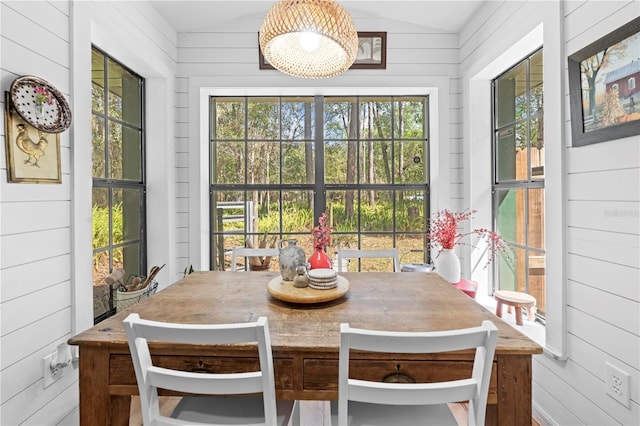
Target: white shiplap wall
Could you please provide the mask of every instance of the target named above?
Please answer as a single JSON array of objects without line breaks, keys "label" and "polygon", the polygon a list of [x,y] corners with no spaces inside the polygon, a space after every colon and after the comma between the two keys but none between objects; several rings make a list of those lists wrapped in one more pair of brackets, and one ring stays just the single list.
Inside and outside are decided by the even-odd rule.
[{"label": "white shiplap wall", "polygon": [[[352,95],[357,87],[420,87],[426,94],[427,86],[438,80],[445,80],[444,88],[439,94],[443,107],[439,109],[440,119],[440,139],[437,143],[442,150],[432,151],[432,162],[441,167],[446,178],[437,179],[440,174],[435,175],[434,187],[441,183],[434,205],[440,204],[440,209],[453,204],[461,207],[462,199],[460,170],[462,153],[460,127],[460,79],[458,61],[458,35],[416,26],[354,18],[356,26],[360,31],[387,31],[387,70],[351,70],[335,78],[323,80],[306,80],[287,76],[274,70],[258,70],[257,30],[264,16],[256,15],[213,28],[178,34],[178,77],[176,101],[176,158],[178,183],[176,187],[178,240],[177,245],[178,258],[177,279],[181,276],[181,270],[192,262],[197,269],[208,265],[205,243],[201,252],[197,242],[207,238],[206,232],[197,227],[208,201],[195,199],[206,197],[207,173],[198,169],[201,156],[207,156],[207,150],[199,151],[207,139],[202,137],[199,122],[201,112],[197,97],[201,95],[201,89],[220,90],[231,87],[264,89],[274,88],[282,93],[295,94],[295,88],[321,93],[328,88],[344,87],[343,93]],[[242,94],[253,94],[247,88]]]},{"label": "white shiplap wall", "polygon": [[[42,358],[55,350],[56,345],[71,337],[71,242],[70,149],[69,131],[60,134],[62,170],[62,184],[23,184],[7,183],[4,120],[2,120],[2,151],[0,191],[1,214],[0,229],[0,266],[1,352],[0,373],[2,414],[0,424],[48,424],[53,419],[61,420],[65,413],[57,409],[60,403],[67,405],[67,413],[76,403],[66,404],[78,398],[74,375],[70,373],[44,391],[42,375]],[[1,86],[3,94],[15,78],[27,74],[36,75],[49,81],[68,97],[70,92],[69,54],[70,50],[70,5],[67,1],[49,2],[5,2],[1,4]],[[2,95],[2,111],[6,107]]]},{"label": "white shiplap wall", "polygon": [[[78,424],[78,400],[77,371],[67,367],[63,378],[44,390],[42,374],[42,359],[73,334],[92,325],[91,264],[91,197],[90,112],[90,47],[94,42],[147,79],[147,119],[149,140],[148,153],[148,203],[153,214],[148,219],[150,228],[157,229],[172,227],[174,206],[173,145],[176,44],[176,34],[148,3],[141,2],[2,1],[0,7],[0,77],[2,92],[7,91],[14,78],[23,75],[36,75],[49,81],[68,98],[73,110],[72,128],[60,134],[62,169],[62,184],[7,184],[4,119],[0,128],[1,143],[0,180],[0,425],[27,424],[31,425]],[[149,264],[167,263],[163,284],[167,285],[175,267],[172,261],[176,236],[170,232],[150,237]],[[0,105],[5,108],[3,95]]]},{"label": "white shiplap wall", "polygon": [[[561,234],[547,240],[549,250],[564,243],[566,253],[559,253],[567,262],[559,275],[567,278],[548,280],[548,286],[565,286],[566,302],[560,308],[566,312],[565,359],[560,361],[546,355],[534,356],[533,372],[534,414],[541,424],[576,425],[640,424],[640,262],[640,137],[636,136],[577,148],[571,148],[570,117],[566,57],[640,15],[640,3],[636,1],[575,1],[552,5],[548,2],[507,2],[487,2],[461,34],[461,70],[466,79],[465,87],[472,86],[473,73],[465,74],[468,70],[482,71],[482,64],[488,64],[519,41],[528,30],[544,22],[544,32],[550,29],[548,13],[556,13],[561,26],[561,66],[545,63],[545,67],[553,65],[551,79],[545,73],[545,87],[550,84],[563,88],[561,114],[566,120],[549,135],[545,118],[545,144],[561,149],[558,179],[546,179],[547,189],[554,192],[561,187],[564,195],[559,207],[565,208],[548,221],[562,223]],[[605,394],[605,361],[614,364],[631,375],[631,403],[628,409]],[[474,124],[464,122],[464,136],[468,135]],[[558,102],[555,97],[547,97],[545,91],[545,105]],[[477,168],[475,157],[466,161],[470,168]],[[545,54],[553,46],[545,45]]]}]

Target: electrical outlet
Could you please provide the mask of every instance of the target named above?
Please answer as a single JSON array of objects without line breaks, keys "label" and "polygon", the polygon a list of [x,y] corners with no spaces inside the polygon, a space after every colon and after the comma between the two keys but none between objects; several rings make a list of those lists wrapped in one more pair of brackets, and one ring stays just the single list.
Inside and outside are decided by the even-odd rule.
[{"label": "electrical outlet", "polygon": [[614,366],[608,362],[606,362],[606,393],[628,408],[630,408],[630,375],[622,370]]},{"label": "electrical outlet", "polygon": [[64,368],[59,368],[52,371],[51,366],[52,361],[56,360],[57,356],[57,352],[54,352],[49,355],[43,358],[43,366],[44,388],[49,387],[53,383],[58,380],[63,376],[64,372]]}]

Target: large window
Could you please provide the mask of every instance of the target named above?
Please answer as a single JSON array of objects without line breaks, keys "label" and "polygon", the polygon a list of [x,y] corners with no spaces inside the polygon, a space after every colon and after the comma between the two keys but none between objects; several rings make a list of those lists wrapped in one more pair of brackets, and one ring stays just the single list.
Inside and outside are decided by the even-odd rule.
[{"label": "large window", "polygon": [[98,321],[113,312],[112,296],[107,292],[95,292],[96,286],[103,286],[105,277],[116,269],[122,268],[125,272],[125,280],[132,275],[145,275],[146,267],[145,217],[144,128],[143,100],[145,80],[94,47],[92,54],[92,163],[93,189],[92,195],[93,209],[92,215],[93,229],[93,267],[94,301],[94,318]]},{"label": "large window", "polygon": [[[422,262],[426,260],[425,235],[429,207],[428,164],[428,100],[426,96],[332,97],[211,97],[211,265],[214,270],[228,269],[230,247],[246,245],[247,238],[252,245],[285,238],[295,238],[309,256],[312,251],[311,229],[323,211],[333,229],[330,256],[339,247],[363,248],[368,249],[398,247],[404,262]],[[350,265],[351,270],[391,270],[391,262],[363,263]]]},{"label": "large window", "polygon": [[542,50],[538,50],[494,80],[492,85],[494,110],[493,131],[493,213],[497,231],[512,244],[511,256],[501,256],[496,265],[497,285],[501,290],[512,290],[528,293],[536,297],[538,318],[543,319],[545,315],[545,246],[544,231],[545,176],[543,126],[543,82],[542,78],[543,62]]}]

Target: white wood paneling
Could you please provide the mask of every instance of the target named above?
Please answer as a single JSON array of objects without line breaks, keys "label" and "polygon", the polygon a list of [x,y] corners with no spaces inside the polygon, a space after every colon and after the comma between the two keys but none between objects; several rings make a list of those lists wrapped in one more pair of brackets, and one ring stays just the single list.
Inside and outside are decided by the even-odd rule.
[{"label": "white wood paneling", "polygon": [[634,234],[640,237],[640,213],[637,209],[637,202],[627,202],[599,200],[597,201],[569,201],[567,204],[567,216],[568,222],[573,227],[629,234]]},{"label": "white wood paneling", "polygon": [[637,203],[640,199],[640,185],[636,184],[640,181],[640,168],[634,168],[609,170],[594,170],[590,172],[572,173],[567,176],[567,195],[569,200],[589,200],[612,201],[628,201]]},{"label": "white wood paneling", "polygon": [[66,227],[69,225],[70,210],[70,203],[67,201],[54,201],[44,202],[37,201],[21,203],[6,203],[3,205],[0,229],[1,235],[5,235],[14,234]]},{"label": "white wood paneling", "polygon": [[637,282],[640,282],[640,270],[635,267],[626,266],[585,255],[568,254],[567,258],[568,262],[567,267],[570,272],[568,278],[572,281],[596,288],[599,288],[609,293],[624,297],[640,303],[640,287]]},{"label": "white wood paneling", "polygon": [[[596,347],[605,350],[612,357],[636,370],[640,370],[640,346],[638,342],[638,335],[625,330],[594,316],[589,312],[582,311],[575,307],[569,306],[567,310],[568,328],[568,332],[578,338]],[[629,321],[632,321],[633,316],[629,316]],[[639,317],[635,311],[635,318]],[[633,309],[626,312],[632,313]]]}]

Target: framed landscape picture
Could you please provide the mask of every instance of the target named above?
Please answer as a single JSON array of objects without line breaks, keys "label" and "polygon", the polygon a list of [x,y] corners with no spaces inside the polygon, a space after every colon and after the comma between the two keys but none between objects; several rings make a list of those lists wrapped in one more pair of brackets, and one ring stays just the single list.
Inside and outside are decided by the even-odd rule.
[{"label": "framed landscape picture", "polygon": [[48,133],[35,128],[24,120],[17,112],[13,106],[9,93],[5,91],[5,135],[8,182],[25,183],[61,183],[60,142],[59,133]]},{"label": "framed landscape picture", "polygon": [[632,21],[568,57],[572,142],[572,146],[581,146],[640,134],[640,46],[640,17]]}]

